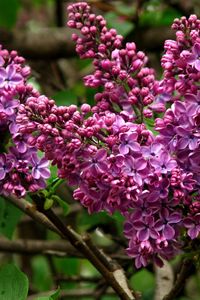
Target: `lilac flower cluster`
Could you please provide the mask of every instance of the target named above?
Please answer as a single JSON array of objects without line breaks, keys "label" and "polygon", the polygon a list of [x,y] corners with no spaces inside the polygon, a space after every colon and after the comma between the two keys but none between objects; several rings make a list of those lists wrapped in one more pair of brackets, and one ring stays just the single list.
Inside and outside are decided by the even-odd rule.
[{"label": "lilac flower cluster", "polygon": [[[149,259],[154,259],[161,264],[158,255],[167,258],[172,257],[177,249],[177,242],[182,214],[181,208],[177,209],[180,202],[178,196],[182,189],[182,181],[191,190],[194,182],[188,173],[183,173],[181,169],[177,166],[177,162],[170,155],[163,144],[146,129],[144,124],[136,124],[125,121],[122,116],[106,111],[100,114],[94,113],[90,118],[86,115],[92,110],[88,104],[83,104],[80,111],[73,105],[66,107],[57,107],[53,100],[49,100],[44,96],[27,98],[26,105],[20,107],[20,114],[16,120],[21,124],[20,128],[21,134],[29,134],[34,131],[34,136],[28,141],[46,154],[46,157],[59,167],[58,175],[62,178],[67,178],[69,183],[78,187],[74,192],[74,198],[79,201],[83,206],[87,207],[90,213],[106,210],[111,213],[118,209],[127,219],[125,226],[125,236],[130,239],[129,255],[136,258],[136,266],[146,265]],[[144,244],[144,241],[148,243],[142,256],[140,252],[140,246]],[[169,201],[169,194],[173,195]]]},{"label": "lilac flower cluster", "polygon": [[[52,100],[48,100],[46,97],[32,98],[27,99],[26,106],[20,108],[21,115],[17,117],[21,125],[20,131],[24,134],[34,131],[35,134],[31,141],[39,149],[45,153],[47,158],[59,167],[59,176],[63,178],[67,178],[70,184],[80,186],[74,193],[75,199],[79,199],[84,206],[88,208],[90,212],[105,210],[112,212],[116,209],[126,212],[130,205],[130,198],[137,198],[143,184],[143,180],[147,171],[147,164],[141,153],[139,156],[137,151],[141,152],[140,145],[149,145],[153,137],[151,133],[145,129],[144,125],[138,125],[127,122],[121,117],[107,111],[100,114],[94,113],[91,117],[86,117],[87,113],[91,111],[91,107],[86,104],[82,105],[80,112],[74,105],[67,107],[57,107]],[[38,117],[38,121],[29,122],[34,114],[34,118]],[[43,119],[39,120],[40,113],[42,113]],[[135,153],[135,160],[130,156]],[[124,185],[130,188],[128,192]]]},{"label": "lilac flower cluster", "polygon": [[147,67],[146,66],[148,60],[145,54],[141,51],[137,52],[135,43],[128,43],[122,48],[123,37],[117,34],[116,29],[107,29],[105,19],[101,16],[96,16],[91,13],[90,6],[86,3],[82,2],[68,6],[69,17],[68,26],[72,28],[80,30],[81,36],[74,33],[72,37],[76,44],[76,50],[81,58],[93,58],[94,74],[86,76],[84,79],[85,85],[91,87],[103,87],[103,92],[97,94],[95,98],[97,102],[97,111],[102,111],[106,110],[115,111],[120,111],[130,120],[143,120],[144,117],[152,117],[154,111],[160,112],[164,111],[164,105],[161,103],[155,106],[153,102],[159,90],[158,84],[155,80],[154,74],[154,70]]},{"label": "lilac flower cluster", "polygon": [[[163,79],[159,82],[155,80],[154,71],[146,66],[147,58],[143,52],[137,51],[134,43],[127,43],[123,49],[123,40],[114,29],[108,29],[103,17],[92,14],[87,3],[81,2],[68,6],[69,16],[68,26],[80,30],[81,35],[73,34],[73,39],[76,43],[76,49],[81,58],[93,58],[94,73],[84,79],[85,85],[96,88],[100,86],[104,91],[95,95],[96,105],[92,107],[84,103],[80,109],[74,105],[57,107],[53,100],[41,95],[30,95],[19,108],[17,119],[20,134],[24,137],[28,136],[28,144],[35,147],[45,153],[45,157],[58,167],[58,177],[66,178],[71,185],[76,186],[74,197],[91,213],[103,210],[112,213],[117,210],[125,217],[124,234],[130,242],[126,253],[135,259],[136,267],[146,266],[152,260],[161,266],[162,258],[169,259],[177,253],[183,245],[183,241],[197,238],[200,231],[200,214],[199,195],[200,173],[200,135],[199,131],[200,121],[200,93],[198,83],[200,74],[199,63],[200,36],[199,31],[200,22],[195,16],[174,21],[173,27],[177,32],[177,41],[166,41],[164,54],[161,61],[164,70]],[[156,137],[145,125],[145,119],[153,117],[154,112],[164,112],[163,118],[157,118],[155,123]],[[41,174],[46,175],[42,167],[38,167],[32,171],[36,179]]]},{"label": "lilac flower cluster", "polygon": [[[187,228],[187,232],[191,239],[196,238],[200,232],[199,208],[200,160],[200,133],[199,129],[200,111],[200,88],[198,83],[200,79],[200,21],[193,15],[187,19],[183,17],[179,20],[175,20],[172,28],[176,30],[176,41],[166,41],[165,46],[166,52],[163,57],[162,61],[165,72],[163,77],[162,86],[165,91],[170,91],[172,104],[170,108],[165,113],[162,119],[158,118],[155,125],[156,130],[160,133],[159,138],[160,142],[165,145],[168,150],[175,158],[178,166],[186,173],[190,174],[189,176],[193,183],[191,186],[185,183],[189,180],[185,178],[181,184],[183,188],[179,196],[183,204],[186,211],[183,221],[183,226]],[[166,61],[170,59],[170,64]]]},{"label": "lilac flower cluster", "polygon": [[[157,142],[167,151],[168,155],[164,157],[162,151],[159,154],[159,160],[160,168],[163,168],[163,162],[167,162],[170,157],[175,164],[164,176],[162,174],[161,185],[158,190],[161,193],[157,199],[159,205],[155,202],[150,204],[148,199],[149,187],[148,192],[144,191],[145,196],[140,199],[141,203],[128,217],[129,219],[125,224],[125,235],[130,239],[128,251],[128,254],[135,258],[136,266],[146,265],[149,258],[150,257],[160,264],[160,258],[168,259],[175,254],[178,249],[183,245],[183,240],[188,237],[194,239],[198,237],[200,232],[199,187],[200,179],[199,158],[200,150],[199,113],[200,93],[199,88],[200,70],[199,66],[200,50],[200,22],[195,15],[191,15],[188,19],[184,17],[175,20],[172,27],[176,32],[176,40],[167,40],[165,43],[165,52],[161,60],[161,63],[164,70],[163,74],[163,78],[159,83],[159,92],[154,104],[165,104],[167,108],[171,104],[162,117],[155,120],[155,128],[159,133],[156,137]],[[143,213],[143,219],[138,221],[137,215]],[[155,213],[158,208],[159,216],[155,217]],[[154,174],[159,171],[157,167]],[[156,191],[156,185],[153,193],[153,195]],[[143,208],[141,212],[141,205]]]},{"label": "lilac flower cluster", "polygon": [[[87,104],[83,104],[80,111],[73,105],[66,107],[57,107],[54,102],[44,96],[27,98],[26,105],[20,107],[20,115],[16,118],[20,125],[21,134],[29,134],[34,131],[34,136],[28,141],[45,153],[46,157],[58,166],[59,171],[58,175],[62,178],[66,178],[70,184],[78,187],[74,192],[74,198],[87,208],[90,213],[105,210],[112,214],[117,209],[126,217],[125,230],[125,235],[130,240],[128,253],[136,259],[136,266],[146,265],[149,259],[154,259],[161,264],[159,256],[169,259],[177,250],[179,245],[176,240],[178,236],[182,217],[182,208],[177,208],[180,203],[179,196],[183,187],[189,191],[193,189],[194,181],[190,173],[184,172],[177,166],[177,162],[170,155],[165,146],[146,129],[144,124],[136,124],[124,120],[123,116],[106,111],[100,114],[95,113],[91,116],[87,116],[91,111],[91,107]],[[146,246],[141,252],[141,247],[144,247],[144,241]],[[174,196],[169,199],[170,193]]]},{"label": "lilac flower cluster", "polygon": [[185,16],[180,19],[175,19],[172,27],[176,32],[176,40],[166,40],[164,46],[165,52],[161,60],[161,64],[164,70],[163,79],[160,84],[163,89],[164,93],[171,95],[170,101],[176,100],[176,97],[184,96],[187,93],[192,93],[196,94],[198,90],[198,83],[200,79],[200,33],[199,35],[200,27],[200,21],[196,15],[192,15],[187,19]]},{"label": "lilac flower cluster", "polygon": [[[18,130],[18,126],[16,122],[16,117],[20,104],[25,102],[27,97],[34,96],[38,97],[39,93],[29,84],[27,83],[27,79],[30,73],[30,68],[24,65],[24,60],[22,57],[18,56],[16,51],[9,52],[0,47],[0,133],[2,138],[1,143],[2,153],[0,153],[0,194],[8,195],[12,193],[19,197],[24,196],[27,190],[34,192],[41,188],[45,187],[45,179],[49,177],[50,173],[47,167],[49,162],[44,158],[40,160],[37,156],[37,148],[29,146],[28,141],[29,135],[22,135]],[[40,174],[37,172],[42,171]]]}]

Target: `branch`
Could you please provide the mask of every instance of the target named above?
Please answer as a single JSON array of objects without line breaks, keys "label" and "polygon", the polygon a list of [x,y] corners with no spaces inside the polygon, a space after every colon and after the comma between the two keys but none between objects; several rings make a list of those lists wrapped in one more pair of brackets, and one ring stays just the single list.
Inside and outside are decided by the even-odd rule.
[{"label": "branch", "polygon": [[6,252],[20,254],[35,254],[48,253],[57,254],[61,256],[65,255],[66,256],[67,255],[71,257],[82,257],[81,253],[74,248],[71,244],[66,241],[59,240],[53,241],[33,240],[23,239],[13,240],[13,241],[2,238],[0,238],[0,252]]},{"label": "branch", "polygon": [[18,51],[20,55],[22,55],[28,59],[49,59],[64,58],[70,57],[75,55],[75,46],[71,39],[71,35],[72,31],[66,28],[41,28],[35,31],[29,31],[15,30],[11,32],[6,31],[2,29],[0,31],[0,42],[3,46],[9,50],[13,50],[14,49]]},{"label": "branch", "polygon": [[162,300],[165,295],[168,294],[171,289],[172,289],[174,280],[174,276],[171,265],[166,261],[164,261],[164,264],[162,268],[155,266],[156,282],[155,295],[154,300]]},{"label": "branch", "polygon": [[59,276],[59,275],[55,277],[56,282],[92,282],[97,283],[101,278],[98,276],[80,276],[82,275],[78,276],[74,275],[75,276]]},{"label": "branch", "polygon": [[61,232],[57,229],[51,221],[43,214],[37,210],[35,205],[22,198],[18,199],[18,198],[12,195],[8,196],[10,197],[6,197],[4,196],[5,199],[10,202],[32,218],[37,222],[43,225],[50,230],[55,232],[59,235],[62,236]]},{"label": "branch", "polygon": [[[34,195],[33,199],[37,206],[37,209],[46,215],[49,220],[54,224],[66,239],[70,241],[72,245],[84,255],[96,268],[103,276],[107,282],[115,291],[121,298],[123,300],[128,300],[135,299],[133,292],[129,289],[125,275],[122,268],[109,258],[109,259],[95,246],[87,234],[84,238],[73,230],[70,226],[65,226],[65,224],[55,215],[51,209],[47,210],[44,210],[44,201],[46,200],[41,197],[43,196]],[[136,298],[138,296],[135,294]]]},{"label": "branch", "polygon": [[[72,204],[70,202],[70,209],[68,213],[67,212],[67,217],[68,217],[77,213],[81,211],[82,209],[82,208],[79,203],[76,203]],[[20,221],[21,222],[19,223],[24,225],[31,222],[34,222],[33,218],[32,218],[26,214],[26,215],[23,216]],[[63,209],[60,207],[55,207],[54,210],[55,214],[59,216],[63,215]]]},{"label": "branch", "polygon": [[[110,269],[107,268],[107,265],[103,264],[105,263],[104,259],[101,259],[101,253],[97,248],[95,254],[93,251],[95,246],[93,246],[93,249],[90,249],[92,242],[90,242],[90,248],[81,236],[77,233],[69,226],[65,226],[59,218],[54,214],[52,210],[47,210],[45,211],[43,207],[44,203],[44,199],[37,195],[31,196],[33,197],[37,207],[31,204],[24,199],[17,199],[16,197],[12,196],[6,199],[19,208],[30,216],[36,221],[43,224],[45,226],[50,229],[50,228],[61,236],[70,241],[70,243],[88,259],[96,268],[100,272],[107,282],[115,291],[118,296],[123,300],[132,300],[137,298],[137,294],[133,295],[133,292],[129,288],[124,274],[122,269],[118,265],[118,269],[113,269],[114,261],[110,265]],[[99,252],[97,257],[97,252]]]},{"label": "branch", "polygon": [[[71,39],[71,35],[72,31],[67,28],[41,28],[36,31],[27,31],[15,30],[10,32],[0,29],[0,43],[5,47],[10,50],[14,49],[18,51],[20,55],[22,55],[28,59],[46,59],[67,58],[75,56],[75,45]],[[163,49],[163,44],[166,39],[170,39],[174,38],[173,31],[166,27],[160,28],[141,28],[131,34],[131,37],[128,38],[137,43],[137,49],[153,51],[154,50]]]},{"label": "branch", "polygon": [[[95,290],[89,289],[82,289],[78,288],[80,289],[65,291],[61,291],[60,294],[59,299],[67,299],[65,298],[72,299],[78,299],[88,297],[92,299],[96,299],[95,292]],[[50,296],[54,291],[50,291],[52,292],[43,292],[38,294],[34,294],[28,297],[27,300],[34,300],[40,297],[46,296]],[[112,290],[108,290],[104,295],[115,296],[114,300],[115,298],[116,300],[116,295]]]},{"label": "branch", "polygon": [[[66,241],[61,240],[51,241],[36,240],[26,239],[8,240],[4,238],[0,237],[0,252],[8,252],[10,253],[31,255],[44,253],[45,254],[54,255],[63,257],[64,256],[83,258],[83,255],[69,243]],[[125,260],[131,260],[130,258],[120,253],[118,253],[112,254],[112,247],[108,246],[110,247],[103,247],[103,250],[113,258],[127,261]]]},{"label": "branch", "polygon": [[184,287],[185,286],[185,282],[190,275],[191,275],[191,271],[193,270],[194,266],[194,261],[191,259],[185,259],[183,262],[180,272],[174,285],[170,292],[162,299],[165,300],[173,300],[181,291]]}]

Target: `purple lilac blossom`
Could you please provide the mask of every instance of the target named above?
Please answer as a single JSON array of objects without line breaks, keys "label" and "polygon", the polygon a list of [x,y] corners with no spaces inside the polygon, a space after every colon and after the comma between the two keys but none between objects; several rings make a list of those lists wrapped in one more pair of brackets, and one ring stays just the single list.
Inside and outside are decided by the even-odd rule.
[{"label": "purple lilac blossom", "polygon": [[7,158],[5,154],[0,154],[0,180],[2,180],[6,177],[6,173],[9,173],[11,170],[13,166],[12,160],[9,160],[9,158]]},{"label": "purple lilac blossom", "polygon": [[[34,95],[26,98],[26,103],[21,105],[17,118],[20,134],[33,134],[29,142],[41,151],[45,153],[45,157],[58,167],[59,177],[67,179],[69,183],[76,186],[74,193],[74,199],[80,202],[91,213],[103,210],[112,213],[117,210],[125,217],[124,234],[128,241],[127,255],[134,258],[136,267],[140,268],[152,261],[161,266],[163,258],[169,260],[180,251],[185,233],[191,240],[199,236],[199,218],[200,208],[197,204],[193,209],[194,200],[200,189],[199,132],[200,127],[199,88],[200,73],[199,68],[200,21],[193,15],[175,20],[172,27],[176,32],[176,40],[166,40],[161,61],[163,69],[163,79],[159,82],[155,80],[154,70],[146,67],[147,57],[143,52],[137,51],[135,43],[128,43],[122,48],[123,38],[113,29],[107,29],[105,19],[101,16],[95,16],[87,3],[79,2],[68,7],[69,15],[68,27],[80,30],[81,35],[73,34],[77,52],[82,59],[89,58],[93,60],[94,73],[87,76],[84,80],[85,85],[94,88],[101,86],[102,92],[95,95],[95,105],[91,107],[82,106],[80,110],[75,105],[58,107],[53,100],[44,96]],[[155,123],[156,137],[144,124],[145,119],[154,117],[154,112],[164,112],[163,118],[157,118]],[[41,176],[41,171],[47,167],[45,163],[40,170],[41,161],[36,158],[33,162],[32,176],[35,180]],[[166,103],[168,107],[165,112]]]},{"label": "purple lilac blossom", "polygon": [[46,179],[50,177],[49,162],[44,158],[39,159],[37,154],[35,153],[33,153],[30,160],[32,164],[32,174],[33,178],[38,179],[42,178]]},{"label": "purple lilac blossom", "polygon": [[188,64],[192,66],[198,71],[200,71],[200,43],[195,43],[193,47],[192,48],[192,54],[188,57],[186,61],[187,61]]},{"label": "purple lilac blossom", "polygon": [[191,217],[186,217],[184,220],[184,225],[188,230],[187,232],[191,239],[193,239],[197,238],[200,232],[200,213],[197,213],[197,214]]},{"label": "purple lilac blossom", "polygon": [[168,174],[166,173],[174,169],[177,165],[176,161],[170,157],[169,153],[163,151],[159,157],[160,158],[152,158],[150,161],[151,165],[154,167],[156,172],[159,172],[163,174]]},{"label": "purple lilac blossom", "polygon": [[[18,132],[18,126],[16,121],[20,106],[21,103],[25,103],[27,97],[35,96],[39,96],[39,94],[31,85],[27,83],[27,79],[30,73],[30,68],[24,65],[24,60],[22,57],[18,56],[16,51],[9,52],[0,46],[0,134],[2,138],[1,142],[3,146],[7,151],[0,154],[0,194],[6,195],[13,194],[20,198],[26,194],[26,192],[35,192],[40,189],[45,187],[45,182],[43,178],[34,178],[31,173],[36,169],[36,164],[31,159],[32,155],[37,156],[37,149],[28,143],[28,139],[31,137],[29,133],[24,135]],[[43,177],[49,177],[49,170],[46,172]],[[7,143],[14,145],[8,149]],[[40,166],[39,171],[44,171]],[[4,141],[4,136],[6,137]]]},{"label": "purple lilac blossom", "polygon": [[137,141],[137,133],[133,133],[129,134],[125,133],[123,133],[120,135],[120,139],[121,143],[119,147],[119,152],[123,155],[125,155],[129,153],[129,151],[139,152],[140,151],[140,147],[139,143],[135,142]]},{"label": "purple lilac blossom", "polygon": [[0,68],[0,88],[6,88],[11,87],[11,89],[14,85],[14,87],[18,84],[20,84],[24,80],[23,76],[19,73],[18,73],[15,65],[14,64],[10,64],[5,68]]}]

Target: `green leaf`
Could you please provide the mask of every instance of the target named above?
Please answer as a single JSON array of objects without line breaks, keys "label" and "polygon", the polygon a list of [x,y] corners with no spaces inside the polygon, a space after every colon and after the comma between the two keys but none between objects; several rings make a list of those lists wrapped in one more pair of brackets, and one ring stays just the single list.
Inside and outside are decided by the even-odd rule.
[{"label": "green leaf", "polygon": [[60,295],[60,288],[58,288],[56,292],[55,290],[55,294],[54,292],[51,296],[53,300],[57,300],[59,295]]},{"label": "green leaf", "polygon": [[38,6],[39,7],[40,6],[44,6],[45,4],[46,7],[52,4],[54,4],[54,0],[44,0],[46,1],[42,0],[34,0],[31,4],[37,7]]},{"label": "green leaf", "polygon": [[20,6],[20,1],[18,0],[10,0],[8,1],[4,0],[0,0],[0,27],[11,29],[15,24],[16,23],[18,10]]},{"label": "green leaf", "polygon": [[99,273],[95,267],[87,260],[86,259],[82,259],[80,265],[81,263],[80,268],[81,266],[80,270],[80,274],[83,276],[88,277],[94,277],[99,275]]},{"label": "green leaf", "polygon": [[3,300],[25,300],[27,296],[28,292],[28,279],[26,275],[18,269],[15,265],[11,264],[7,264],[0,269],[0,299]]},{"label": "green leaf", "polygon": [[79,259],[75,258],[61,258],[55,257],[53,258],[56,268],[57,272],[64,274],[69,276],[78,275],[80,271],[80,263]]},{"label": "green leaf", "polygon": [[22,212],[12,204],[4,199],[0,196],[0,233],[7,237],[7,238],[11,239],[17,224],[22,214]]},{"label": "green leaf", "polygon": [[48,185],[53,183],[56,178],[57,178],[58,174],[57,175],[58,171],[58,170],[57,166],[53,165],[50,165],[50,168],[51,176],[47,181]]},{"label": "green leaf", "polygon": [[[67,275],[68,276],[79,275],[80,273],[80,259],[76,258],[62,258],[54,257],[53,260],[56,270],[59,274]],[[77,283],[73,282],[66,281],[60,283],[62,289],[68,289],[77,288]]]},{"label": "green leaf", "polygon": [[170,26],[175,18],[178,18],[182,16],[181,12],[180,12],[177,10],[169,7],[167,8],[163,11],[163,12],[161,20],[161,24],[166,26]]},{"label": "green leaf", "polygon": [[144,122],[148,130],[150,130],[154,135],[154,136],[158,135],[158,133],[155,129],[155,123],[153,119],[145,118],[145,121]]},{"label": "green leaf", "polygon": [[143,269],[139,271],[131,277],[130,282],[133,286],[135,290],[139,290],[145,297],[145,294],[147,299],[148,297],[148,295],[151,294],[155,286],[155,279],[152,273],[145,269]]},{"label": "green leaf", "polygon": [[51,208],[53,206],[54,202],[52,198],[51,199],[47,198],[44,203],[44,209],[47,210]]},{"label": "green leaf", "polygon": [[127,3],[125,3],[121,2],[117,3],[117,13],[118,11],[121,15],[125,15],[130,17],[134,16],[136,12],[136,8],[134,2],[131,4],[127,5]]},{"label": "green leaf", "polygon": [[134,24],[132,22],[128,21],[123,18],[119,16],[114,12],[109,12],[105,14],[105,19],[106,17],[107,23],[109,28],[115,28],[117,30],[118,34],[120,34],[125,37],[134,29]]},{"label": "green leaf", "polygon": [[53,96],[53,99],[57,102],[55,103],[59,106],[61,106],[65,105],[63,106],[74,104],[76,105],[77,103],[77,96],[75,92],[71,89],[67,90],[64,90],[57,93]]},{"label": "green leaf", "polygon": [[33,286],[37,288],[37,290],[42,291],[50,290],[50,289],[52,285],[52,281],[51,270],[50,270],[48,262],[46,258],[42,256],[38,255],[33,258],[31,262],[33,273],[33,279],[32,277]]},{"label": "green leaf", "polygon": [[158,5],[154,5],[156,6],[152,6],[151,9],[144,10],[142,14],[140,15],[139,24],[141,26],[147,27],[148,26],[154,27],[165,26],[170,26],[175,18],[177,18],[181,17],[181,16],[180,12],[172,8],[168,8],[164,10]]},{"label": "green leaf", "polygon": [[57,300],[59,296],[60,292],[60,288],[58,288],[54,293],[49,296],[38,297],[36,300]]}]

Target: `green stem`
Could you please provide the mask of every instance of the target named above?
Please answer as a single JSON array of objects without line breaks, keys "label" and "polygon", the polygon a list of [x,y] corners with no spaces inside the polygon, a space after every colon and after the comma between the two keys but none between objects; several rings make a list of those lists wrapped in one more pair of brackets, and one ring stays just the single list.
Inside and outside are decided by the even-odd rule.
[{"label": "green stem", "polygon": [[65,181],[64,179],[56,178],[55,178],[52,183],[47,186],[47,190],[49,190],[48,197],[54,194],[57,189],[61,184],[65,182]]}]

